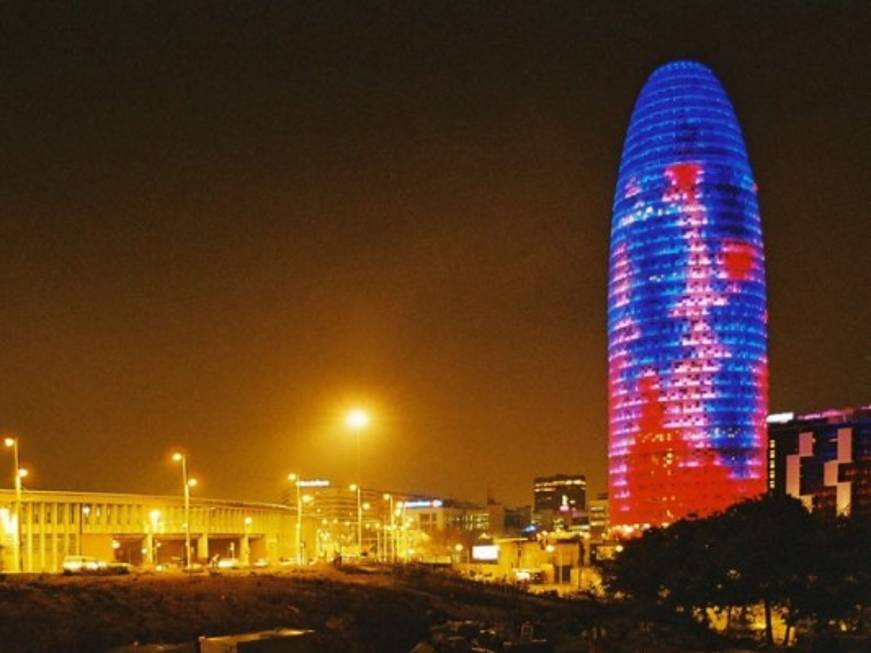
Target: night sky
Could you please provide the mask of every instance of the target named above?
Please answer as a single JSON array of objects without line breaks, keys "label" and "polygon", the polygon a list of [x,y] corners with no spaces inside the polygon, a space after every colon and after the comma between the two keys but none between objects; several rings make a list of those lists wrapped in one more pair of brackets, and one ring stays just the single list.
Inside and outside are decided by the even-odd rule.
[{"label": "night sky", "polygon": [[[363,437],[363,484],[482,500],[488,491],[510,503],[530,503],[533,475],[585,471],[593,492],[606,489],[606,273],[610,209],[621,148],[633,103],[648,73],[669,59],[696,58],[711,66],[734,101],[758,183],[768,262],[771,410],[812,410],[871,402],[871,6],[866,2],[436,2],[338,3],[161,2],[4,6],[0,23],[0,226],[0,429],[19,433],[30,488],[174,493],[180,481],[167,455],[176,444],[186,446],[202,495],[275,500],[289,471],[350,483],[356,463],[353,441],[342,424],[343,411],[356,403],[370,408],[375,421]],[[11,472],[11,457],[0,451],[0,465]]]}]

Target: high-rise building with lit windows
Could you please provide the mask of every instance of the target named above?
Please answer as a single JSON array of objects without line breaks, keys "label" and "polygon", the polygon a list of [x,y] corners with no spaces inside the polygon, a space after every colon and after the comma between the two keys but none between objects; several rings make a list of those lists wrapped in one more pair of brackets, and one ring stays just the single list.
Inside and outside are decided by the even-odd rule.
[{"label": "high-rise building with lit windows", "polygon": [[768,416],[768,473],[769,491],[775,494],[786,494],[801,500],[808,509],[834,516],[854,516],[861,519],[871,519],[871,404],[852,408],[828,410],[807,414],[780,413]]},{"label": "high-rise building with lit windows", "polygon": [[706,515],[766,490],[767,341],[764,260],[757,192],[737,118],[722,86],[709,68],[693,61],[675,61],[655,70],[643,87],[633,111],[622,154],[613,207],[609,264],[608,321],[609,393],[609,488],[611,524],[627,528],[671,523],[683,517]]},{"label": "high-rise building with lit windows", "polygon": [[581,517],[586,517],[586,479],[584,474],[557,474],[555,475],[535,478],[533,484],[533,521],[538,525],[546,530],[552,530],[556,527],[570,530],[572,525]]}]

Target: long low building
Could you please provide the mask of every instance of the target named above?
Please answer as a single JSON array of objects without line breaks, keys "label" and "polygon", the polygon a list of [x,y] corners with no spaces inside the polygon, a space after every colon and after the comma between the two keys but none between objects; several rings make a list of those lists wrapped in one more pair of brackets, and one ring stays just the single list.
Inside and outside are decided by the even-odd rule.
[{"label": "long low building", "polygon": [[[0,490],[0,569],[13,572],[17,567],[24,572],[59,572],[65,556],[76,555],[92,556],[103,560],[130,563],[134,566],[183,562],[186,538],[184,501],[182,497],[132,494],[25,490],[18,510],[14,490]],[[261,559],[271,563],[294,556],[296,520],[288,507],[280,504],[190,498],[190,530],[192,559],[204,562],[219,558],[238,558],[243,564]],[[16,548],[16,532],[20,543]]]}]

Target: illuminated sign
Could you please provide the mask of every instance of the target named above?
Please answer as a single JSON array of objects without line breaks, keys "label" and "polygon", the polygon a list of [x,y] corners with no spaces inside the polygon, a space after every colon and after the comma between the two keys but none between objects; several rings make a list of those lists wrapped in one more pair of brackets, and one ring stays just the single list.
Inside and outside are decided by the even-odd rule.
[{"label": "illuminated sign", "polygon": [[795,414],[791,412],[786,412],[782,413],[778,413],[772,414],[767,417],[767,423],[772,424],[780,424],[787,423],[793,420],[795,416]]},{"label": "illuminated sign", "polygon": [[478,561],[498,561],[499,546],[495,545],[476,545],[472,547],[472,559]]},{"label": "illuminated sign", "polygon": [[442,506],[443,502],[437,498],[432,500],[417,500],[407,501],[403,503],[404,507],[408,509],[425,508],[438,508]]},{"label": "illuminated sign", "polygon": [[299,487],[308,488],[321,488],[330,486],[330,480],[314,479],[312,480],[301,480],[298,482]]}]

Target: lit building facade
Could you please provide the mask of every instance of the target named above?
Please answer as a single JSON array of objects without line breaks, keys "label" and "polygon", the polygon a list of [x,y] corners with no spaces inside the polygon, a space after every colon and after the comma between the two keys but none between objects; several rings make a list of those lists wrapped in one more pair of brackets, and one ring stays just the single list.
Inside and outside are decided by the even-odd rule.
[{"label": "lit building facade", "polygon": [[[81,555],[142,566],[173,563],[180,564],[185,552],[185,511],[182,497],[114,493],[68,492],[27,490],[23,495],[20,510],[20,527],[16,528],[16,503],[14,490],[0,490],[0,569],[12,572],[15,568],[15,536],[19,537],[21,572],[60,572],[64,557]],[[294,521],[287,507],[275,504],[207,499],[196,497],[191,499],[190,510],[192,557],[195,561],[206,563],[215,557],[236,558],[245,564],[262,559],[271,564],[293,555],[294,537]]]},{"label": "lit building facade", "polygon": [[414,529],[430,534],[437,532],[467,532],[480,533],[488,531],[491,527],[490,513],[486,506],[471,502],[461,501],[453,499],[415,499],[406,501],[403,506],[403,512],[411,522],[410,526]]},{"label": "lit building facade", "polygon": [[610,528],[609,505],[607,492],[597,493],[595,498],[590,500],[588,510],[590,533],[593,540],[601,540],[606,536]]},{"label": "lit building facade", "polygon": [[677,61],[658,68],[647,80],[635,105],[623,150],[613,206],[609,264],[608,313],[609,403],[609,492],[611,525],[628,528],[667,524],[687,516],[703,516],[766,490],[767,339],[764,261],[757,191],[736,116],[724,90],[710,69],[697,62]]},{"label": "lit building facade", "polygon": [[805,414],[782,413],[768,416],[768,475],[769,491],[779,494],[786,494],[799,499],[811,510],[841,516],[853,515],[865,519],[871,518],[871,405],[860,407]]},{"label": "lit building facade", "polygon": [[586,480],[584,474],[558,474],[553,476],[537,477],[533,480],[533,518],[535,523],[545,530],[562,529],[568,530],[586,519]]},{"label": "lit building facade", "polygon": [[[357,551],[358,521],[358,493],[346,485],[336,485],[325,479],[302,479],[298,489],[292,484],[283,491],[281,499],[296,519],[297,510],[301,508],[301,543],[303,560],[325,559],[329,560],[338,555],[355,555]],[[362,554],[368,557],[383,557],[397,540],[397,534],[404,525],[400,508],[406,502],[416,500],[420,497],[364,487],[360,493],[359,517],[361,518]],[[394,513],[391,517],[391,507]]]}]

